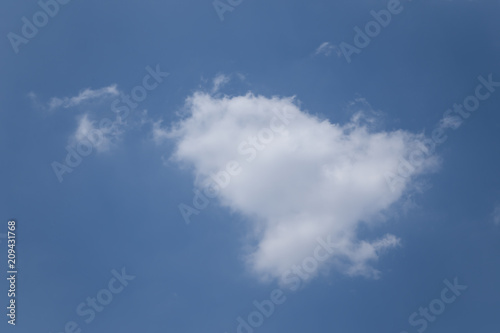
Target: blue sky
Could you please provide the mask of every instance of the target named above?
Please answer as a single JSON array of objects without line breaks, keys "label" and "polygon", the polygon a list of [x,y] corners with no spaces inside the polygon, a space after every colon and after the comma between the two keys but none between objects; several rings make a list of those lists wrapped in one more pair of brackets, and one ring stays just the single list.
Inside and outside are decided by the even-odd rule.
[{"label": "blue sky", "polygon": [[[17,220],[18,291],[16,328],[2,314],[1,332],[200,332],[237,333],[270,332],[470,332],[499,330],[496,315],[499,302],[500,209],[499,172],[500,86],[498,1],[303,1],[218,1],[219,14],[211,1],[43,1],[3,1],[0,12],[0,30],[4,36],[0,49],[0,139],[1,159],[0,226],[1,270],[7,272],[7,220]],[[2,302],[7,307],[7,282],[1,284]],[[36,35],[27,25],[41,19]],[[386,27],[374,24],[373,10]],[[381,29],[375,32],[365,31],[367,24]],[[53,17],[39,13],[44,5]],[[210,183],[215,194],[207,199]],[[356,37],[357,26],[365,36]]]}]

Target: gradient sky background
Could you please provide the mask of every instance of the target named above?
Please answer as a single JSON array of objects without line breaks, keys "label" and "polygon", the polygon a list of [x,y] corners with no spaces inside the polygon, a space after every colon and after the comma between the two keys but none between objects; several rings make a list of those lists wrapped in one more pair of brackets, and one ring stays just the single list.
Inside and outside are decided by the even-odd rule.
[{"label": "gradient sky background", "polygon": [[[363,26],[371,20],[370,11],[385,9],[387,1],[244,1],[221,21],[210,1],[71,1],[15,55],[6,34],[20,32],[23,16],[30,17],[40,9],[36,1],[2,1],[0,13],[0,78],[0,176],[0,232],[6,232],[8,219],[18,220],[18,324],[12,328],[2,313],[1,332],[62,332],[68,320],[81,324],[82,332],[236,332],[238,316],[245,317],[254,310],[253,301],[267,299],[278,282],[263,283],[250,274],[242,258],[247,230],[245,218],[214,202],[187,226],[178,212],[178,203],[192,201],[193,174],[168,161],[174,144],[155,145],[149,124],[129,126],[112,149],[90,155],[60,184],[50,165],[65,158],[67,142],[84,112],[98,119],[114,117],[108,101],[83,103],[75,107],[50,111],[46,104],[54,97],[76,96],[85,89],[98,89],[115,84],[120,91],[128,93],[146,74],[145,67],[158,65],[170,75],[141,103],[130,119],[139,123],[144,109],[149,120],[162,120],[165,126],[180,119],[178,112],[195,91],[211,92],[213,79],[220,73],[232,78],[220,91],[234,97],[250,91],[262,96],[296,96],[301,109],[343,125],[353,114],[352,100],[362,100],[380,113],[382,130],[400,130],[429,134],[439,123],[444,111],[474,92],[480,75],[500,81],[499,1],[402,1],[403,11],[349,64],[334,52],[315,54],[321,43],[352,43],[355,26]],[[469,288],[428,327],[427,332],[498,332],[500,229],[495,212],[500,202],[500,157],[500,88],[456,130],[448,130],[448,140],[436,150],[442,161],[440,171],[424,176],[425,190],[412,196],[410,207],[394,209],[387,220],[375,230],[360,230],[361,235],[389,233],[401,238],[401,246],[384,254],[373,266],[381,272],[380,279],[348,276],[334,270],[315,278],[298,291],[286,293],[287,299],[255,332],[337,332],[348,333],[418,331],[408,323],[408,316],[440,295],[444,280],[456,278]],[[136,277],[88,326],[75,312],[77,305],[107,286],[114,270],[123,268]],[[6,271],[6,241],[1,239],[0,270]],[[0,283],[3,305],[7,305],[7,282]]]}]

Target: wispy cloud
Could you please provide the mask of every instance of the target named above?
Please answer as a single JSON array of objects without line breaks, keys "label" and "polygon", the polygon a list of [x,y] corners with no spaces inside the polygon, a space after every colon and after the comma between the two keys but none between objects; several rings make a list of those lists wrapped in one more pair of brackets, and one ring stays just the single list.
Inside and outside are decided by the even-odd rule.
[{"label": "wispy cloud", "polygon": [[125,123],[117,116],[114,121],[109,120],[105,126],[98,126],[96,121],[91,120],[89,114],[85,114],[79,118],[77,127],[70,139],[70,144],[77,145],[85,142],[89,140],[94,148],[99,152],[107,151],[111,148],[112,144],[116,142],[124,131],[124,127]]},{"label": "wispy cloud", "polygon": [[494,223],[497,225],[500,225],[500,203],[498,203],[495,207],[491,215]]},{"label": "wispy cloud", "polygon": [[213,84],[212,93],[213,94],[219,91],[219,89],[229,82],[230,81],[230,77],[226,75],[222,74],[218,74],[213,80]]},{"label": "wispy cloud", "polygon": [[[111,118],[103,117],[103,115],[98,116],[92,107],[84,113],[76,116],[77,124],[76,128],[73,133],[68,139],[68,143],[73,146],[90,142],[93,148],[98,152],[102,152],[110,149],[113,143],[117,142],[124,130],[126,123],[117,112],[110,113]],[[52,111],[61,108],[74,108],[89,102],[105,102],[110,104],[103,104],[106,111],[114,111],[111,106],[113,99],[117,100],[117,96],[123,96],[123,92],[118,89],[116,84],[97,89],[88,88],[81,91],[75,96],[58,98],[53,96],[44,108]],[[37,97],[34,93],[30,93],[28,97],[40,107]]]},{"label": "wispy cloud", "polygon": [[152,132],[153,140],[154,140],[156,144],[160,144],[165,141],[172,138],[173,136],[160,125],[162,125],[162,121],[161,120],[153,123]]},{"label": "wispy cloud", "polygon": [[[132,88],[129,94],[125,94],[117,89],[116,84],[95,90],[89,88],[82,91],[77,96],[60,98],[52,98],[49,103],[48,109],[66,108],[75,107],[81,104],[92,101],[92,103],[85,104],[85,112],[81,114],[82,108],[76,108],[79,114],[76,116],[77,124],[75,131],[70,135],[66,149],[67,153],[62,160],[54,160],[51,164],[52,169],[59,182],[63,182],[65,175],[70,173],[82,163],[84,157],[88,156],[94,151],[101,152],[107,150],[117,142],[125,131],[132,128],[139,128],[153,122],[148,119],[147,110],[138,110],[139,105],[147,98],[149,93],[156,89],[170,74],[161,70],[160,63],[154,67],[148,66],[144,67],[146,73],[140,83]],[[33,92],[27,96],[40,108],[37,97]],[[98,112],[104,110],[108,112]]]},{"label": "wispy cloud", "polygon": [[71,97],[65,97],[61,98],[55,97],[51,98],[48,104],[48,110],[54,110],[60,108],[68,108],[77,106],[86,101],[93,100],[100,98],[115,97],[119,95],[119,92],[115,83],[113,85],[95,90],[88,88],[82,91],[78,95]]},{"label": "wispy cloud", "polygon": [[332,55],[333,52],[335,52],[337,56],[340,56],[341,55],[340,51],[337,46],[336,46],[329,42],[324,42],[317,48],[314,54],[317,55],[321,55],[328,56]]},{"label": "wispy cloud", "polygon": [[449,128],[453,129],[457,129],[462,125],[463,121],[463,119],[456,115],[454,115],[449,113],[445,113],[439,123],[439,127],[444,130],[448,129]]}]

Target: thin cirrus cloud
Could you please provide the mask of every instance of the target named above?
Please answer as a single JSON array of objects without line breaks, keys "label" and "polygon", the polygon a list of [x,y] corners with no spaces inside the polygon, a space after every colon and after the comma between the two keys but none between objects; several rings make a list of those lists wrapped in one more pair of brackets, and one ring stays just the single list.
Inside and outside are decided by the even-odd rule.
[{"label": "thin cirrus cloud", "polygon": [[229,82],[230,80],[229,76],[222,74],[218,74],[213,80],[213,84],[212,93],[215,93],[219,91],[222,86],[223,86]]},{"label": "thin cirrus cloud", "polygon": [[[284,273],[312,253],[319,237],[330,236],[336,248],[327,266],[351,276],[378,277],[379,271],[373,267],[374,263],[385,250],[399,246],[400,241],[396,236],[388,234],[379,238],[361,239],[358,230],[362,224],[375,225],[382,224],[380,216],[413,189],[419,176],[436,170],[439,163],[434,155],[426,156],[394,190],[386,182],[385,174],[397,169],[401,161],[421,144],[425,136],[401,130],[393,131],[375,131],[370,128],[370,122],[363,122],[361,112],[344,124],[332,124],[300,109],[293,98],[256,96],[252,94],[233,97],[218,97],[202,92],[197,92],[187,99],[185,106],[186,117],[167,129],[158,123],[154,126],[153,135],[157,142],[172,140],[176,143],[171,159],[192,169],[195,186],[201,188],[211,183],[214,187],[213,176],[225,169],[228,162],[234,160],[239,162],[242,171],[232,178],[227,186],[219,186],[217,198],[220,205],[240,214],[248,221],[251,231],[246,248],[252,249],[245,255],[248,267],[258,278],[282,280]],[[267,136],[266,144],[258,140],[265,131]],[[270,123],[276,129],[270,142]]]},{"label": "thin cirrus cloud", "polygon": [[67,97],[61,98],[55,97],[51,98],[48,104],[48,109],[52,111],[59,108],[68,108],[77,106],[87,101],[105,98],[118,96],[120,93],[115,84],[109,86],[94,90],[89,88],[85,89],[75,96],[71,97]]},{"label": "thin cirrus cloud", "polygon": [[340,51],[337,46],[336,46],[329,42],[324,42],[317,48],[314,54],[317,56],[318,55],[330,56],[334,52],[339,56],[341,55]]},{"label": "thin cirrus cloud", "polygon": [[494,223],[496,225],[500,225],[500,203],[498,203],[495,207],[491,215]]},{"label": "thin cirrus cloud", "polygon": [[90,140],[94,148],[99,152],[103,152],[109,150],[122,134],[124,130],[125,123],[117,116],[114,121],[110,121],[108,127],[99,127],[96,120],[91,120],[89,114],[85,113],[83,116],[79,117],[77,127],[75,131],[69,139],[70,143],[74,145]]},{"label": "thin cirrus cloud", "polygon": [[[38,102],[37,97],[34,93],[30,93],[29,97],[33,100],[38,107],[52,111],[60,108],[69,109],[84,106],[88,109],[83,113],[76,115],[77,126],[75,130],[68,139],[69,145],[76,145],[87,141],[91,142],[96,151],[101,152],[109,150],[119,139],[125,130],[127,122],[118,115],[112,112],[111,103],[114,98],[123,94],[118,88],[115,83],[106,87],[95,89],[87,88],[79,92],[77,95],[69,97],[53,97],[44,105]],[[105,113],[95,112],[103,110],[101,106],[104,105]],[[110,103],[108,107],[106,103]]]},{"label": "thin cirrus cloud", "polygon": [[463,121],[461,118],[455,115],[447,114],[445,114],[439,123],[439,127],[445,130],[449,128],[453,129],[457,129],[462,125]]}]

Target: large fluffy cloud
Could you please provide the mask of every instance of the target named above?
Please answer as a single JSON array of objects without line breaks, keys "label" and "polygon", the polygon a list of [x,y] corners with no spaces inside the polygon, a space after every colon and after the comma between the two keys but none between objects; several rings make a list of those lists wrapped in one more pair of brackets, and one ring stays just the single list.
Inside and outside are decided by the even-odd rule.
[{"label": "large fluffy cloud", "polygon": [[[423,135],[401,131],[372,131],[359,113],[344,125],[334,124],[300,110],[293,98],[269,98],[248,94],[244,96],[216,98],[208,94],[195,93],[186,102],[186,117],[168,129],[156,125],[154,129],[155,140],[173,139],[176,143],[173,159],[192,168],[196,187],[203,188],[209,186],[215,191],[220,204],[246,217],[253,231],[247,261],[252,271],[262,278],[282,278],[289,268],[312,254],[318,238],[328,236],[335,245],[335,250],[329,261],[344,273],[351,275],[377,276],[378,272],[371,266],[383,250],[400,244],[396,236],[388,235],[375,239],[359,239],[358,228],[361,223],[376,224],[380,215],[400,199],[411,188],[417,176],[434,169],[437,163],[436,158],[425,148]],[[389,187],[386,176],[401,168],[401,163],[408,160],[411,153],[419,150],[423,152],[417,162],[405,170],[405,177],[399,177],[399,181]],[[227,170],[230,161],[238,161],[237,167],[231,162],[234,175],[220,170]]]}]

